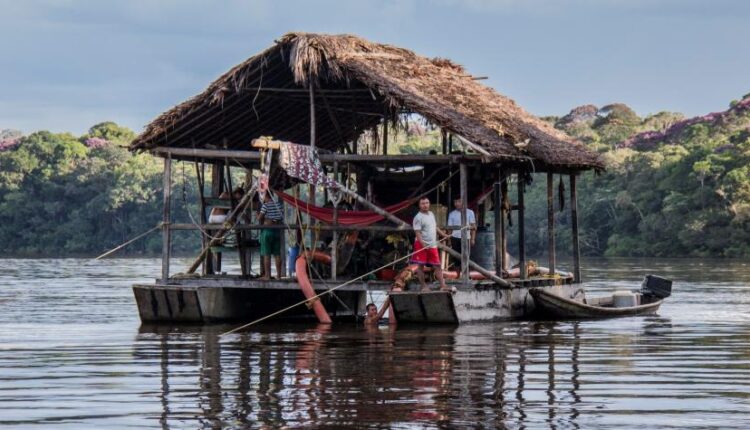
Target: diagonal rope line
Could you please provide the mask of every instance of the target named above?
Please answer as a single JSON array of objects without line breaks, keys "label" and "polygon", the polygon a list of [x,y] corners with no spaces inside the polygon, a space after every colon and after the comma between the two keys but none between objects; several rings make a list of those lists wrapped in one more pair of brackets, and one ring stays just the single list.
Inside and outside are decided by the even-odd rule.
[{"label": "diagonal rope line", "polygon": [[[308,299],[302,301],[258,319],[223,333],[220,336],[231,334],[271,318],[299,306],[314,302],[317,299],[325,295],[330,294],[334,291],[345,286],[349,285],[391,265],[414,255],[420,251],[414,251],[414,252],[407,254],[371,271],[343,283],[337,286],[316,295]],[[438,240],[438,242],[444,241],[450,237],[448,237]]]}]

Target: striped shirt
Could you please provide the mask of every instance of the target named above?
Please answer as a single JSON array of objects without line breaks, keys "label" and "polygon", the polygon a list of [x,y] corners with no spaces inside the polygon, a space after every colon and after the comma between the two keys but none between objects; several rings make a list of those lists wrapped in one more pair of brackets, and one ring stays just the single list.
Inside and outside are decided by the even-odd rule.
[{"label": "striped shirt", "polygon": [[272,200],[263,203],[261,207],[260,213],[264,215],[266,219],[273,221],[279,221],[283,220],[283,207],[281,202],[276,202]]}]

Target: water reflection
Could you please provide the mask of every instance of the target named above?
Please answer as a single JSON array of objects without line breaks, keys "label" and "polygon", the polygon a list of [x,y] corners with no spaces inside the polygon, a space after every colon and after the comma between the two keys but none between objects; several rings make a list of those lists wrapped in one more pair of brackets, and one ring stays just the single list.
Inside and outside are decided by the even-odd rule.
[{"label": "water reflection", "polygon": [[15,260],[10,271],[0,271],[0,427],[107,428],[276,428],[280,427],[461,428],[750,428],[750,271],[746,263],[732,262],[705,264],[699,261],[608,261],[588,265],[584,277],[589,288],[603,290],[636,285],[647,266],[675,279],[675,295],[662,306],[659,316],[605,321],[515,322],[447,327],[391,327],[270,325],[220,339],[227,326],[139,326],[130,284],[159,271],[158,260],[129,260],[90,262],[71,260]]},{"label": "water reflection", "polygon": [[531,322],[499,327],[491,325],[470,325],[455,327],[333,327],[324,325],[302,329],[292,326],[281,332],[276,325],[260,331],[239,333],[222,342],[217,335],[227,328],[220,326],[189,327],[143,326],[135,343],[135,355],[141,359],[159,359],[162,409],[159,422],[162,428],[180,427],[186,418],[185,392],[175,388],[170,379],[179,378],[186,365],[198,364],[199,390],[195,397],[199,426],[205,428],[257,426],[295,426],[311,424],[365,425],[422,423],[431,426],[477,425],[482,427],[525,426],[532,412],[535,417],[529,424],[539,424],[537,410],[542,406],[546,412],[545,423],[551,427],[579,428],[577,406],[582,403],[579,359],[583,330],[579,323]]}]

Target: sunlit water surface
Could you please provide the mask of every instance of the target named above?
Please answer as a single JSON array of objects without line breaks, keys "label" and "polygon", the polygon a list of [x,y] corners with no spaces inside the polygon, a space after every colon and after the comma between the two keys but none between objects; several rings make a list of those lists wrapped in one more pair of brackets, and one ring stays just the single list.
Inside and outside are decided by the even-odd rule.
[{"label": "sunlit water surface", "polygon": [[589,292],[636,287],[645,272],[674,278],[674,294],[662,307],[658,316],[601,321],[517,322],[439,327],[364,328],[351,323],[327,328],[301,324],[267,324],[239,334],[219,337],[229,326],[141,326],[130,287],[131,283],[148,281],[161,271],[158,259],[114,259],[102,261],[67,259],[59,260],[0,260],[0,426],[11,428],[257,428],[339,426],[414,428],[506,427],[511,428],[750,428],[750,266],[747,262],[692,260],[587,260],[584,275]]}]

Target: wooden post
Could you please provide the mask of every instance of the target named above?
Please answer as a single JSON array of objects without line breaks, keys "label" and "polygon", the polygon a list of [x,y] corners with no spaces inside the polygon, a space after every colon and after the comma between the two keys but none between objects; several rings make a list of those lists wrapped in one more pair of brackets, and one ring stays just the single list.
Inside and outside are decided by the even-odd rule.
[{"label": "wooden post", "polygon": [[460,197],[462,202],[461,217],[461,276],[463,285],[468,287],[469,281],[469,271],[468,267],[469,255],[469,233],[467,229],[468,222],[467,215],[467,206],[468,202],[467,191],[467,170],[466,163],[462,162],[460,164]]},{"label": "wooden post", "polygon": [[[308,184],[308,202],[309,206],[316,206],[316,188],[313,184]],[[310,228],[309,231],[310,245],[309,249],[314,250],[316,249],[316,243],[313,243],[315,238],[315,233],[313,228]],[[312,216],[308,214],[307,217],[308,221],[308,225],[313,226],[311,225],[317,224],[317,220],[315,220]]]},{"label": "wooden post", "polygon": [[555,273],[556,260],[555,249],[555,237],[554,214],[553,184],[554,180],[552,172],[548,172],[547,177],[547,203],[548,209],[547,213],[548,217],[548,250],[549,270],[549,274],[554,275]]},{"label": "wooden post", "polygon": [[[211,166],[212,182],[211,187],[212,191],[211,194],[214,199],[218,198],[224,190],[224,171],[222,162],[216,162]],[[221,271],[221,252],[214,255],[209,250],[206,255],[206,272],[212,274]]]},{"label": "wooden post", "polygon": [[500,186],[501,194],[501,237],[502,259],[502,270],[506,271],[509,270],[509,262],[507,258],[507,242],[506,219],[508,212],[509,205],[508,202],[508,176],[505,172],[501,172],[501,182]]},{"label": "wooden post", "polygon": [[441,127],[441,138],[442,154],[445,155],[447,154],[448,150],[447,136],[447,132],[443,129]]},{"label": "wooden post", "polygon": [[[504,226],[503,221],[502,201],[501,190],[501,183],[497,181],[494,185],[494,226],[495,248],[495,272],[498,277],[502,277],[504,258],[503,248],[502,244],[503,236],[502,230]],[[500,174],[498,181],[504,180],[502,174]]]},{"label": "wooden post", "polygon": [[314,149],[316,146],[316,132],[315,109],[314,90],[312,81],[308,81],[309,88],[309,92],[310,114],[310,146]]},{"label": "wooden post", "polygon": [[387,117],[384,116],[383,125],[383,155],[387,155],[388,149],[388,122]]},{"label": "wooden post", "polygon": [[572,232],[573,248],[574,270],[574,283],[581,283],[580,251],[578,222],[577,209],[576,178],[575,174],[570,174],[570,198],[571,218]]},{"label": "wooden post", "polygon": [[[338,244],[339,232],[336,230],[334,230],[332,236],[331,263],[331,279],[336,281],[337,277],[338,253]],[[338,228],[338,204],[334,204],[333,211],[333,226]],[[333,170],[334,180],[338,182],[339,181],[338,174],[339,170],[339,166],[338,161],[334,161]]]},{"label": "wooden post", "polygon": [[171,156],[167,156],[164,160],[163,185],[163,213],[162,236],[163,247],[162,248],[162,282],[167,283],[169,279],[171,244],[170,224],[171,220]]},{"label": "wooden post", "polygon": [[[205,183],[204,179],[205,173],[205,163],[201,162],[199,168],[198,162],[195,163],[196,171],[196,175],[198,183],[198,187],[200,203],[200,211],[199,218],[202,225],[204,225],[207,223],[207,219],[205,199],[204,193],[206,192],[204,187]],[[205,235],[201,233],[201,244],[203,248],[207,244],[207,239]],[[202,274],[206,275],[207,271],[206,264],[202,264]]]},{"label": "wooden post", "polygon": [[521,174],[517,174],[518,206],[518,229],[519,253],[520,279],[526,279],[528,276],[526,264],[525,247],[525,222],[524,193],[524,182]]}]

